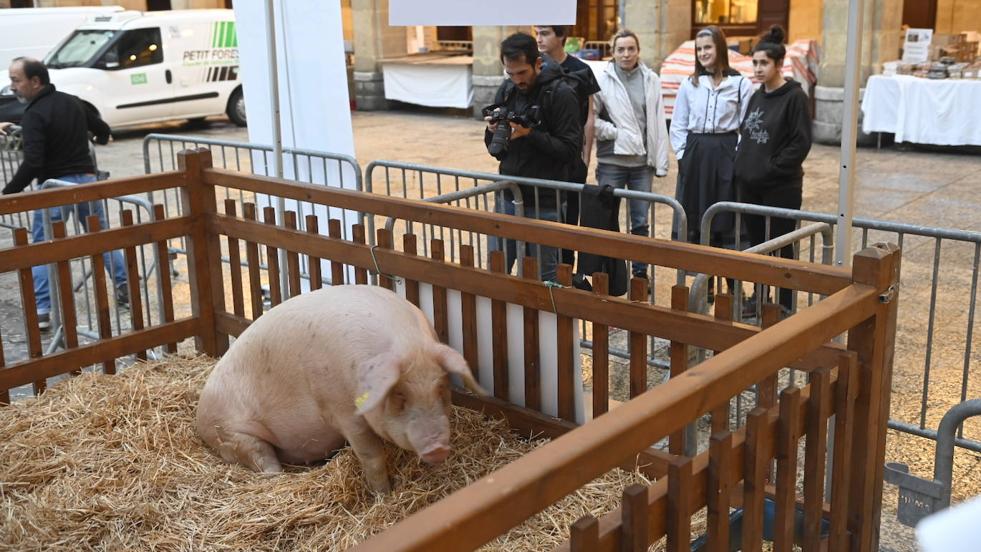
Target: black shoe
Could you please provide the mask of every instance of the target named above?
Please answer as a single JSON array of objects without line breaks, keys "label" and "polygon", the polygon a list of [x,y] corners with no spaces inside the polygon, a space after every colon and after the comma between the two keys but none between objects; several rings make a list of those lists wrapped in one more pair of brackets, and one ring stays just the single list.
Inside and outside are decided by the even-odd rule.
[{"label": "black shoe", "polygon": [[49,313],[38,314],[38,327],[40,331],[45,332],[50,330],[51,326],[50,317]]},{"label": "black shoe", "polygon": [[128,290],[126,286],[120,286],[115,289],[115,298],[117,306],[120,308],[128,309],[130,306],[130,298]]},{"label": "black shoe", "polygon": [[574,288],[586,291],[592,291],[592,287],[590,282],[586,278],[583,274],[578,274],[578,273],[573,276],[572,280],[572,284]]}]

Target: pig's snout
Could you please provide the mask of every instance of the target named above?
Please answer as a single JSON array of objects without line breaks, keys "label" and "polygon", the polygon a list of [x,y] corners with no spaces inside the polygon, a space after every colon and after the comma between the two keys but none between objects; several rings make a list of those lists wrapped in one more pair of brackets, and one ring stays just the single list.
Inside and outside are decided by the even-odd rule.
[{"label": "pig's snout", "polygon": [[427,449],[420,454],[421,459],[428,464],[438,464],[444,461],[448,456],[451,450],[449,446],[438,444]]}]

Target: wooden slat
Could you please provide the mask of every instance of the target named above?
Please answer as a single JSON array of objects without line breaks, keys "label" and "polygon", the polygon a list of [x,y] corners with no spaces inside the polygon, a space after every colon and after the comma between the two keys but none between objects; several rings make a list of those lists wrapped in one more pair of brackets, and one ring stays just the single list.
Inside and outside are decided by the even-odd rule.
[{"label": "wooden slat", "polygon": [[[8,387],[0,387],[0,407],[9,405],[11,401]],[[6,365],[5,358],[2,335],[0,335],[0,376],[2,376]],[[2,334],[2,329],[0,329],[0,334]]]},{"label": "wooden slat", "polygon": [[[420,306],[420,299],[419,282],[413,278],[407,277],[405,281],[405,291],[406,299],[414,305]],[[403,234],[403,247],[405,254],[417,256],[417,237],[413,234]]]},{"label": "wooden slat", "polygon": [[852,456],[855,402],[858,392],[858,378],[857,355],[852,352],[841,354],[838,365],[838,384],[835,396],[835,433],[832,469],[832,495],[831,499],[832,511],[829,550],[848,550],[850,535],[848,524],[848,509],[852,467],[849,463]]},{"label": "wooden slat", "polygon": [[158,222],[141,224],[130,228],[117,228],[103,231],[98,235],[84,234],[70,237],[60,240],[33,244],[23,249],[7,248],[0,251],[0,273],[13,271],[40,265],[55,263],[64,259],[90,256],[104,251],[108,242],[112,244],[115,249],[146,244],[161,240],[176,238],[185,235],[192,220],[188,216]]},{"label": "wooden slat", "polygon": [[[251,309],[252,319],[256,320],[263,314],[264,310],[260,269],[260,262],[258,245],[255,241],[247,240],[245,245],[246,249],[246,256],[248,267]],[[256,213],[254,203],[245,203],[243,206],[243,218],[250,221],[256,221]]]},{"label": "wooden slat", "polygon": [[[175,321],[171,275],[168,241],[161,240],[156,243],[156,250],[159,293],[164,325]],[[153,204],[153,217],[155,221],[161,221],[165,219],[165,210],[163,204]],[[173,341],[166,344],[167,352],[173,354],[177,352],[177,343]]]},{"label": "wooden slat", "polygon": [[[133,330],[140,330],[144,328],[144,316],[141,293],[140,276],[136,251],[135,247],[126,247],[124,252],[127,275],[127,286],[130,302],[131,324]],[[132,210],[126,209],[121,212],[121,223],[123,227],[130,227],[134,224]],[[148,358],[145,350],[136,354],[137,358],[144,361]]]},{"label": "wooden slat", "polygon": [[[101,340],[107,340],[112,337],[111,332],[110,310],[104,260],[100,253],[91,256],[90,260],[92,269],[93,287],[96,305],[99,335]],[[86,225],[87,231],[94,234],[101,231],[100,223],[98,215],[91,215],[87,218]],[[115,374],[115,357],[103,361],[103,373],[108,374]]]},{"label": "wooden slat", "polygon": [[84,366],[88,366],[156,347],[166,343],[177,342],[193,336],[200,331],[200,320],[188,318],[131,333],[104,341],[87,345],[16,364],[0,371],[0,389],[8,389],[29,383],[35,379],[52,377],[67,373]]},{"label": "wooden slat", "polygon": [[[728,431],[730,423],[730,412],[731,400],[711,411],[711,430],[713,434],[723,431]],[[724,322],[728,322],[732,321],[732,296],[728,294],[720,294],[715,297],[714,310],[714,315],[716,320]],[[715,351],[716,355],[722,351]]]},{"label": "wooden slat", "polygon": [[729,548],[730,535],[729,526],[729,513],[731,486],[735,478],[732,469],[732,458],[733,436],[731,432],[727,431],[713,434],[710,441],[707,499],[708,533],[708,552],[727,552]]},{"label": "wooden slat", "polygon": [[784,390],[780,396],[780,415],[777,452],[776,511],[774,522],[774,552],[792,552],[794,544],[794,531],[796,500],[797,454],[800,435],[799,434],[801,394],[799,388],[791,387]]},{"label": "wooden slat", "polygon": [[[539,314],[537,310],[529,307],[523,307],[524,365],[524,382],[525,406],[534,410],[541,410],[540,358],[539,335]],[[537,281],[538,267],[537,258],[533,256],[525,256],[522,260],[522,270],[524,278],[528,280]]]},{"label": "wooden slat", "polygon": [[[574,366],[574,345],[573,341],[574,319],[557,313],[556,319],[557,337],[557,367],[558,373],[557,384],[558,416],[568,421],[575,422],[575,414],[574,381],[575,377]],[[559,264],[557,268],[557,281],[560,286],[570,287],[572,283],[572,267],[567,264]]]},{"label": "wooden slat", "polygon": [[[592,322],[592,339],[593,343],[592,352],[593,396],[593,418],[599,416],[607,412],[609,407],[609,327],[603,323]],[[600,297],[608,296],[608,274],[600,272],[593,273],[592,282],[593,292]]]},{"label": "wooden slat", "polygon": [[[670,379],[679,378],[688,368],[688,346],[683,343],[672,340],[669,351],[670,363]],[[671,291],[671,308],[676,311],[687,311],[689,290],[686,286],[674,285]],[[686,434],[683,428],[670,435],[669,440],[669,451],[673,454],[679,455],[684,454],[686,447]]]},{"label": "wooden slat", "polygon": [[[397,219],[424,223],[510,239],[524,240],[533,235],[537,242],[555,247],[638,261],[669,268],[683,268],[693,272],[712,273],[727,277],[824,294],[832,294],[848,286],[851,280],[847,272],[839,268],[759,255],[581,227],[571,227],[564,224],[413,200],[297,183],[288,183],[269,178],[250,176],[218,169],[206,171],[206,181],[211,184],[278,196]],[[495,181],[497,175],[488,177]]]},{"label": "wooden slat", "polygon": [[[434,327],[438,339],[444,343],[449,343],[449,329],[447,295],[447,290],[444,286],[432,285],[432,295],[434,318]],[[440,263],[445,263],[445,253],[443,240],[439,239],[431,239],[430,244],[430,255],[431,259]]]},{"label": "wooden slat", "polygon": [[[554,290],[554,296],[561,299],[559,311],[571,317],[597,321],[613,326],[641,332],[703,348],[724,350],[760,332],[759,328],[741,323],[719,323],[710,317],[613,297],[599,299],[593,294],[571,288]],[[503,274],[448,265],[443,273],[434,272],[432,261],[426,258],[399,252],[376,251],[376,256],[386,269],[404,278],[421,280],[487,297],[495,297],[510,303],[552,311],[548,291],[540,284],[514,279]],[[325,258],[341,258],[352,264],[367,267],[373,266],[369,249],[346,241],[326,239],[219,216],[212,222],[213,231],[283,247],[291,247],[306,253],[313,253]],[[844,346],[824,343],[813,352],[803,354],[801,359],[790,361],[788,365],[804,371],[809,371],[819,366],[833,364]]]},{"label": "wooden slat", "polygon": [[[323,281],[321,259],[314,255],[308,255],[308,269],[310,281],[310,289],[313,291],[321,289],[323,285]],[[319,236],[319,220],[316,215],[310,214],[305,217],[305,227],[308,234],[312,235]],[[390,241],[388,246],[391,247]],[[389,234],[389,239],[392,237]]]},{"label": "wooden slat", "polygon": [[900,254],[896,245],[877,245],[855,254],[853,265],[853,278],[855,282],[873,287],[883,294],[891,287],[890,299],[880,302],[874,316],[848,331],[848,348],[858,353],[859,381],[859,392],[855,408],[855,431],[860,433],[864,446],[853,446],[850,466],[853,471],[849,504],[849,524],[856,540],[855,552],[871,552],[878,549],[878,528],[880,524],[885,447],[890,400],[899,288]]},{"label": "wooden slat", "polygon": [[[647,390],[647,358],[648,354],[647,347],[647,336],[643,332],[631,331],[628,338],[629,346],[629,370],[630,374],[629,383],[629,393],[630,399],[638,396]],[[645,303],[648,299],[647,287],[649,282],[644,278],[633,277],[630,282],[630,301]]]},{"label": "wooden slat", "polygon": [[[493,393],[494,397],[503,400],[508,400],[508,359],[506,302],[498,300],[492,300],[492,337],[494,388]],[[503,251],[490,251],[490,270],[499,273],[505,273],[505,259]]]},{"label": "wooden slat", "polygon": [[0,199],[0,216],[55,207],[113,198],[120,196],[142,194],[181,186],[185,184],[180,173],[171,172],[103,181],[82,186],[72,186],[6,195]]},{"label": "wooden slat", "polygon": [[746,425],[746,439],[743,474],[743,511],[742,534],[742,550],[749,552],[759,552],[762,547],[763,509],[767,472],[770,460],[767,444],[768,413],[766,409],[757,407],[748,414]]},{"label": "wooden slat", "polygon": [[[473,374],[477,377],[479,361],[477,326],[476,295],[463,291],[461,295],[463,346],[463,354]],[[460,245],[460,265],[467,267],[473,267],[475,262],[473,245]]]},{"label": "wooden slat", "polygon": [[830,399],[830,384],[831,378],[830,369],[826,367],[810,372],[810,382],[811,394],[807,404],[807,425],[803,491],[805,507],[804,528],[804,552],[820,552],[821,542],[821,524],[823,516],[825,471],[827,447],[827,425],[832,403]]},{"label": "wooden slat", "polygon": [[[278,248],[271,245],[266,245],[266,257],[268,281],[270,292],[270,303],[273,308],[283,301],[281,285],[280,266]],[[263,220],[265,224],[275,228],[276,225],[276,215],[274,207],[265,207],[263,210]]]},{"label": "wooden slat", "polygon": [[[286,253],[287,267],[288,292],[290,298],[297,296],[301,293],[301,279],[299,257],[298,252],[288,249]],[[284,227],[294,231],[297,227],[296,212],[292,211],[284,211]]]},{"label": "wooden slat", "polygon": [[[356,224],[352,226],[352,242],[358,244],[365,244],[366,242],[364,225],[360,224]],[[355,265],[355,283],[361,285],[368,284],[368,274],[366,269],[361,267],[362,266]]]},{"label": "wooden slat", "polygon": [[[758,399],[757,404],[767,409],[776,405],[777,399],[777,371],[773,375],[767,378],[758,385]],[[771,327],[779,322],[780,312],[780,306],[772,303],[765,303],[762,308],[762,327],[764,330]]]},{"label": "wooden slat", "polygon": [[692,459],[688,457],[678,457],[669,464],[668,481],[667,530],[667,552],[690,552],[691,522],[690,516],[692,495]]},{"label": "wooden slat", "polygon": [[621,541],[621,552],[646,552],[649,544],[647,519],[649,506],[647,501],[648,493],[647,487],[639,484],[632,484],[623,491],[622,498],[622,517],[623,537]]},{"label": "wooden slat", "polygon": [[598,546],[599,540],[599,526],[598,521],[594,516],[587,514],[575,522],[570,528],[570,552],[591,552]]},{"label": "wooden slat", "polygon": [[[233,313],[237,316],[244,317],[244,295],[242,273],[240,247],[238,239],[229,235],[227,239],[229,258],[229,267],[232,296]],[[237,217],[236,199],[227,198],[224,203],[225,215],[233,217]]]},{"label": "wooden slat", "polygon": [[[345,271],[343,262],[341,262],[340,257],[329,257],[331,270],[331,284],[336,286],[345,284]],[[337,219],[328,219],[328,235],[332,238],[340,240],[342,236],[341,220]],[[418,300],[413,303],[418,305]],[[413,254],[416,252],[413,248]],[[405,250],[408,254],[408,249]]]},{"label": "wooden slat", "polygon": [[[394,246],[394,239],[391,231],[384,228],[380,228],[376,230],[376,243],[378,248],[391,250]],[[395,283],[391,276],[387,274],[383,268],[379,266],[375,269],[378,270],[378,281],[380,286],[390,290],[395,291]]]},{"label": "wooden slat", "polygon": [[[65,349],[73,349],[78,347],[77,318],[70,261],[68,259],[57,262],[59,293],[61,304],[63,334]],[[57,221],[52,224],[52,235],[55,240],[66,238],[66,229],[64,221]],[[81,374],[80,369],[74,374]]]},{"label": "wooden slat", "polygon": [[[21,298],[24,312],[25,333],[27,337],[28,354],[29,358],[39,358],[43,354],[41,337],[38,325],[38,314],[36,308],[36,297],[34,291],[34,281],[31,267],[26,267],[19,270],[18,274]],[[27,228],[16,228],[13,233],[14,251],[28,246]],[[33,391],[36,396],[46,389],[46,382],[44,378],[39,378],[33,382]]]}]

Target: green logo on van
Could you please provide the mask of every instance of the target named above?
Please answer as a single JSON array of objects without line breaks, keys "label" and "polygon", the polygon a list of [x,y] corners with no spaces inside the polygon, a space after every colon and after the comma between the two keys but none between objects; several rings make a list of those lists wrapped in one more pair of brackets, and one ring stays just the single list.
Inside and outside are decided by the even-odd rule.
[{"label": "green logo on van", "polygon": [[238,48],[236,29],[234,21],[226,21],[224,22],[217,22],[213,24],[211,42],[212,48]]},{"label": "green logo on van", "polygon": [[136,73],[131,75],[131,84],[134,85],[147,84],[148,81],[146,73]]}]

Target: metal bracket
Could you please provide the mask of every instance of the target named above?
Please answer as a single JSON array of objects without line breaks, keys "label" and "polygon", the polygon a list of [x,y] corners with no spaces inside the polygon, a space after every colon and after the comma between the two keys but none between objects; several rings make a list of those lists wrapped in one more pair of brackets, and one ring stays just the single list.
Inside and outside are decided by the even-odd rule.
[{"label": "metal bracket", "polygon": [[897,283],[890,286],[884,293],[880,294],[879,299],[880,303],[887,304],[891,302],[897,295],[898,289],[899,284]]},{"label": "metal bracket", "polygon": [[920,520],[941,509],[940,504],[944,486],[941,482],[921,478],[910,474],[908,465],[900,463],[887,463],[885,467],[884,478],[886,482],[897,485],[899,489],[899,496],[897,512],[897,518],[904,526],[915,527]]}]

